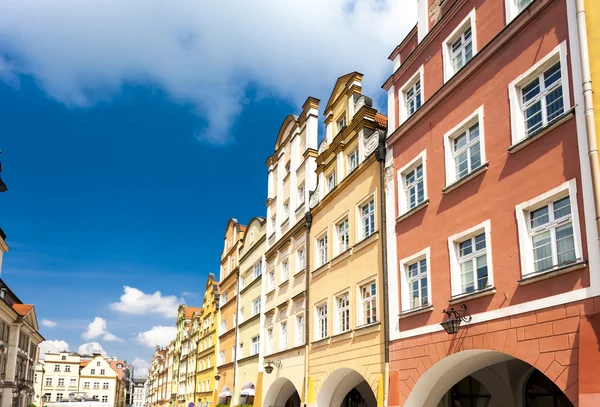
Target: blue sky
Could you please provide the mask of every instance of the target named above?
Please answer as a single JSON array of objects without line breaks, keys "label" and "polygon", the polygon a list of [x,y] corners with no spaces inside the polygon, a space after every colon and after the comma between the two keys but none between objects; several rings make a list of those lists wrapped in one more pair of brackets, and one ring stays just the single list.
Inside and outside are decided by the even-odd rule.
[{"label": "blue sky", "polygon": [[387,56],[413,25],[414,1],[344,0],[288,2],[257,1],[251,9],[241,0],[222,5],[184,0],[171,7],[158,0],[91,0],[86,3],[60,0],[51,5],[30,0],[0,0],[0,147],[4,179],[10,191],[0,195],[0,225],[6,233],[11,250],[4,258],[2,277],[24,302],[35,304],[39,321],[46,320],[41,332],[53,347],[104,349],[143,368],[157,343],[164,342],[172,331],[178,302],[199,305],[207,272],[217,272],[226,222],[232,216],[245,223],[253,216],[264,215],[267,183],[265,160],[271,152],[282,120],[290,113],[297,113],[309,94],[326,102],[336,78],[355,69],[365,73],[364,90],[382,110],[386,97],[380,87],[392,68]]}]

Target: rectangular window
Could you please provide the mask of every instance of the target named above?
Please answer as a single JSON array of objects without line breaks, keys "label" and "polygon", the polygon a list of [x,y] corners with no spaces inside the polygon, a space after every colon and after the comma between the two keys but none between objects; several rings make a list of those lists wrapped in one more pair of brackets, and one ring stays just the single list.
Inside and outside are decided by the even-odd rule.
[{"label": "rectangular window", "polygon": [[46,378],[45,382],[45,386],[52,386],[52,378]]},{"label": "rectangular window", "polygon": [[405,96],[405,107],[407,114],[407,118],[413,114],[421,107],[422,103],[421,85],[421,81],[419,79],[413,84],[404,92]]},{"label": "rectangular window", "polygon": [[284,321],[280,323],[280,350],[284,350],[287,349],[287,323],[288,322]]},{"label": "rectangular window", "polygon": [[108,382],[104,382],[103,384],[103,388],[104,390],[109,389],[109,384]]},{"label": "rectangular window", "polygon": [[60,387],[64,387],[65,385],[65,379],[63,378],[59,378],[58,381],[58,386]]},{"label": "rectangular window", "polygon": [[371,282],[367,284],[360,287],[362,315],[362,324],[364,325],[373,323],[377,321],[376,311],[377,305],[376,286],[375,282]]},{"label": "rectangular window", "polygon": [[367,238],[375,232],[375,212],[374,199],[365,204],[360,207],[361,233],[361,239]]},{"label": "rectangular window", "polygon": [[338,120],[337,123],[337,128],[338,132],[342,131],[347,125],[346,116],[345,112]]},{"label": "rectangular window", "polygon": [[62,401],[63,397],[63,393],[57,393],[56,397],[56,401],[58,402]]},{"label": "rectangular window", "polygon": [[348,331],[350,328],[350,314],[349,295],[350,294],[346,293],[336,298],[337,315],[336,328],[337,333],[342,333]]},{"label": "rectangular window", "polygon": [[274,290],[275,288],[275,274],[274,270],[271,270],[268,274],[268,290],[269,292]]},{"label": "rectangular window", "polygon": [[238,353],[237,357],[238,359],[242,359],[244,356],[244,346],[243,342],[240,342],[238,348],[239,355]]},{"label": "rectangular window", "polygon": [[252,302],[252,316],[254,316],[260,314],[261,308],[261,301],[259,297]]},{"label": "rectangular window", "polygon": [[289,218],[290,212],[289,204],[289,200],[286,200],[284,203],[283,209],[284,219],[285,220]]},{"label": "rectangular window", "polygon": [[342,253],[349,248],[349,223],[347,218],[340,222],[336,225],[337,247],[337,254]]},{"label": "rectangular window", "polygon": [[409,300],[410,308],[413,309],[421,307],[429,304],[428,287],[427,264],[427,259],[422,259],[406,266],[407,279],[409,290]]},{"label": "rectangular window", "polygon": [[281,267],[281,281],[282,283],[288,280],[289,278],[289,262],[287,259],[283,261]]},{"label": "rectangular window", "polygon": [[404,175],[405,189],[407,196],[407,201],[406,205],[408,210],[412,209],[424,202],[425,198],[425,193],[423,171],[423,164],[418,164],[417,166],[410,170]]},{"label": "rectangular window", "polygon": [[100,373],[101,375],[105,375],[105,369],[101,369]]},{"label": "rectangular window", "polygon": [[327,254],[327,235],[323,236],[317,240],[317,254],[316,252],[317,259],[316,263],[317,267],[319,267],[327,263],[328,259]]},{"label": "rectangular window", "polygon": [[336,185],[336,181],[335,172],[333,172],[327,176],[326,181],[326,193],[328,193],[334,189]]},{"label": "rectangular window", "polygon": [[260,345],[260,337],[258,336],[256,336],[251,339],[251,355],[256,355],[259,353]]},{"label": "rectangular window", "polygon": [[246,278],[245,276],[241,276],[240,279],[240,290],[243,290],[246,286]]},{"label": "rectangular window", "polygon": [[359,158],[358,149],[354,149],[348,156],[348,174],[355,170],[358,166],[359,162]]},{"label": "rectangular window", "polygon": [[298,194],[297,192],[298,198],[298,207],[299,207],[305,203],[305,185],[303,182],[298,188]]},{"label": "rectangular window", "polygon": [[84,389],[89,389],[90,387],[90,382],[84,382]]},{"label": "rectangular window", "polygon": [[273,230],[273,234],[274,232],[275,227],[276,229],[276,215],[273,215],[271,218],[271,226]]},{"label": "rectangular window", "polygon": [[94,382],[93,388],[95,389],[99,389],[100,387],[100,383],[98,382]]},{"label": "rectangular window", "polygon": [[253,277],[254,279],[258,278],[261,274],[262,270],[261,266],[261,262],[259,260],[254,266],[253,273]]},{"label": "rectangular window", "polygon": [[69,372],[71,371],[71,367],[70,365],[66,365],[65,368],[65,372]]},{"label": "rectangular window", "polygon": [[296,318],[296,346],[301,346],[304,342],[304,316],[302,315],[297,315]]},{"label": "rectangular window", "polygon": [[297,270],[300,271],[305,269],[306,265],[305,250],[304,248],[300,248],[297,252]]},{"label": "rectangular window", "polygon": [[471,28],[470,26],[465,29],[451,45],[450,48],[451,53],[450,56],[452,67],[455,73],[459,71],[464,65],[472,59],[473,55],[472,38]]},{"label": "rectangular window", "polygon": [[50,402],[51,400],[51,394],[49,393],[45,393],[43,397],[43,400],[46,402]]},{"label": "rectangular window", "polygon": [[108,401],[108,395],[103,395],[102,397],[102,401],[103,403],[107,403]]},{"label": "rectangular window", "polygon": [[560,61],[542,72],[526,84],[522,86],[520,90],[521,96],[521,108],[524,120],[525,135],[530,136],[542,128],[545,127],[564,113],[564,108]]},{"label": "rectangular window", "polygon": [[54,367],[54,371],[56,372],[60,372],[60,365],[55,365]]},{"label": "rectangular window", "polygon": [[267,331],[267,335],[266,352],[267,354],[271,354],[272,353],[273,335],[273,328],[268,328]]},{"label": "rectangular window", "polygon": [[318,305],[316,310],[317,314],[317,331],[316,329],[317,340],[326,338],[328,335],[327,304]]},{"label": "rectangular window", "polygon": [[224,364],[226,361],[226,351],[224,350],[219,352],[219,364]]}]

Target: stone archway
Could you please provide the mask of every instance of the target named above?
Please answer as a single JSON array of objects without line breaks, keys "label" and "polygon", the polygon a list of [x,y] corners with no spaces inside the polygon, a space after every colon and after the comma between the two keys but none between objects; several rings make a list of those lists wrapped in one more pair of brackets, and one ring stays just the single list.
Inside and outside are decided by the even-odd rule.
[{"label": "stone archway", "polygon": [[254,403],[255,389],[255,385],[251,382],[245,382],[247,383],[243,384],[240,390],[240,394],[239,399],[238,401],[239,405],[253,405]]},{"label": "stone archway", "polygon": [[377,407],[377,399],[370,386],[361,374],[350,368],[340,368],[331,373],[323,383],[319,390],[317,398],[317,407],[347,407],[357,405],[371,407]]},{"label": "stone archway", "polygon": [[228,386],[224,386],[221,390],[218,395],[218,404],[221,405],[230,405],[231,401],[232,395],[231,391]]},{"label": "stone archway", "polygon": [[264,397],[263,404],[262,402],[263,407],[300,407],[300,398],[297,390],[292,381],[284,377],[280,377],[273,382],[267,391]]}]

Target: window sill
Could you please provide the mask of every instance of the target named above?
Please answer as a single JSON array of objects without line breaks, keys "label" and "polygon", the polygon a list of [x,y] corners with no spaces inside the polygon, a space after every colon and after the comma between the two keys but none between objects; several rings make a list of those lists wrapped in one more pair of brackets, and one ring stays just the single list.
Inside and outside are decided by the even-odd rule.
[{"label": "window sill", "polygon": [[294,274],[293,273],[293,277],[294,277],[298,276],[306,271],[306,267],[303,267]]},{"label": "window sill", "polygon": [[331,265],[333,266],[337,264],[343,260],[347,258],[351,255],[351,248],[349,247],[342,252],[337,254],[331,261]]},{"label": "window sill", "polygon": [[269,290],[266,294],[266,296],[271,296],[269,295],[274,294],[275,290],[275,288],[273,288]]},{"label": "window sill", "polygon": [[303,201],[295,210],[296,216],[298,216],[300,212],[304,209],[305,205],[305,204]]},{"label": "window sill", "polygon": [[355,337],[369,334],[380,330],[380,322],[374,322],[369,324],[358,326],[360,327],[355,328],[354,333]]},{"label": "window sill", "polygon": [[561,116],[545,127],[542,128],[533,134],[519,141],[508,148],[508,152],[511,154],[515,153],[530,144],[537,140],[549,132],[562,124],[570,119],[574,116],[574,107]]},{"label": "window sill", "polygon": [[368,246],[372,243],[376,241],[378,238],[378,231],[376,230],[370,235],[366,238],[365,238],[353,246],[352,247],[352,254],[361,250]]},{"label": "window sill", "polygon": [[284,281],[280,283],[278,287],[280,288],[287,284],[289,284],[289,278]]},{"label": "window sill", "polygon": [[400,314],[399,315],[399,319],[403,319],[433,311],[433,305],[429,304],[430,305],[423,306],[416,308],[411,309],[404,311]]},{"label": "window sill", "polygon": [[448,304],[452,305],[457,304],[462,302],[490,295],[495,295],[496,291],[495,287],[491,286],[473,292],[460,294],[452,297]]},{"label": "window sill", "polygon": [[351,339],[352,335],[352,331],[350,330],[346,330],[348,331],[341,332],[336,334],[331,337],[331,343],[339,342],[344,340]]},{"label": "window sill", "polygon": [[321,339],[316,340],[311,343],[312,347],[315,348],[326,345],[330,343],[330,337],[326,337]]},{"label": "window sill", "polygon": [[316,269],[312,271],[312,274],[316,276],[317,275],[321,273],[330,268],[330,262],[328,262],[320,266]]},{"label": "window sill", "polygon": [[582,260],[577,261],[577,262],[559,267],[545,271],[537,273],[524,276],[521,280],[518,280],[518,283],[523,286],[543,280],[547,279],[581,269],[587,266],[587,262]]},{"label": "window sill", "polygon": [[443,194],[446,194],[456,189],[474,178],[478,176],[486,171],[489,165],[489,161],[487,161],[466,175],[450,184],[442,190]]},{"label": "window sill", "polygon": [[413,208],[405,212],[396,218],[396,222],[398,223],[418,212],[429,205],[429,199],[426,199],[421,203]]},{"label": "window sill", "polygon": [[282,228],[280,229],[282,229],[289,225],[289,214],[288,217],[285,218],[282,223],[280,227]]}]

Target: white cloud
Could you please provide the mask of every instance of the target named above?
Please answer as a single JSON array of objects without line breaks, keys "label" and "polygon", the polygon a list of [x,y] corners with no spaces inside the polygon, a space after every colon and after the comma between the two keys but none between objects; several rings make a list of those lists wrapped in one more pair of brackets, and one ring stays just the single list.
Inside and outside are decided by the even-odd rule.
[{"label": "white cloud", "polygon": [[181,294],[183,298],[184,297],[199,297],[200,294],[196,292],[191,292],[185,291]]},{"label": "white cloud", "polygon": [[124,286],[124,293],[120,298],[119,302],[111,303],[111,308],[119,312],[131,314],[145,314],[154,313],[173,318],[177,316],[178,308],[185,301],[175,296],[163,296],[159,290],[152,294],[148,294],[134,287]]},{"label": "white cloud", "polygon": [[208,128],[198,136],[213,142],[226,142],[233,119],[242,110],[249,84],[258,84],[261,92],[300,104],[310,95],[326,100],[336,77],[357,70],[366,74],[365,90],[373,97],[393,67],[387,57],[416,21],[416,0],[309,0],[281,1],[267,0],[214,2],[193,0],[166,1],[160,0],[105,0],[40,2],[35,0],[3,0],[0,20],[0,80],[15,84],[19,74],[32,74],[40,86],[53,97],[71,106],[88,106],[99,100],[105,100],[118,93],[124,83],[149,85],[165,91],[174,101],[194,104],[199,115],[208,121]]},{"label": "white cloud", "polygon": [[46,353],[56,353],[64,351],[69,349],[69,345],[66,341],[60,340],[47,340],[42,342],[41,342],[39,346],[40,350],[40,359],[44,359]]},{"label": "white cloud", "polygon": [[82,333],[81,337],[87,340],[98,338],[108,341],[115,341],[122,342],[123,340],[117,337],[113,334],[107,331],[107,325],[106,320],[100,317],[95,317],[93,321],[89,324],[85,332]]},{"label": "white cloud", "polygon": [[45,327],[52,328],[57,326],[57,323],[54,321],[46,319],[42,319],[41,321],[41,325]]},{"label": "white cloud", "polygon": [[135,357],[135,358],[132,363],[132,364],[134,368],[134,377],[139,378],[143,378],[147,377],[149,366],[150,368],[150,364],[149,362],[138,357]]},{"label": "white cloud", "polygon": [[176,328],[172,326],[155,326],[148,331],[142,332],[137,335],[137,340],[139,343],[152,348],[159,346],[163,347],[169,344],[169,342],[175,338],[176,334]]},{"label": "white cloud", "polygon": [[108,356],[107,352],[103,349],[100,343],[96,342],[88,342],[90,343],[85,343],[81,345],[78,349],[79,354],[93,354],[95,353],[100,354],[106,357]]}]

